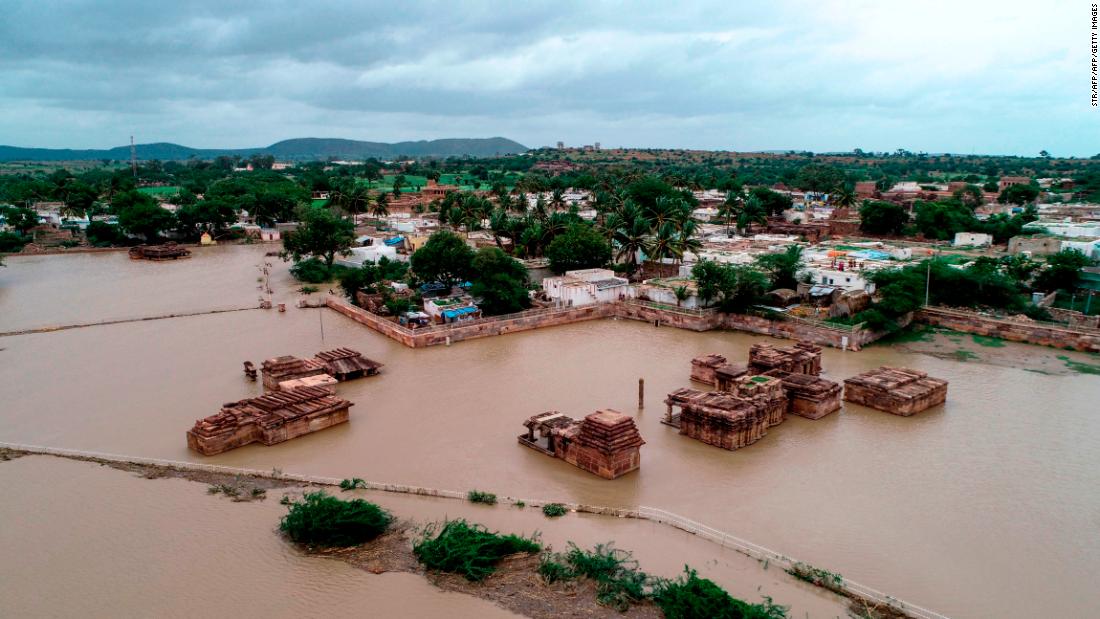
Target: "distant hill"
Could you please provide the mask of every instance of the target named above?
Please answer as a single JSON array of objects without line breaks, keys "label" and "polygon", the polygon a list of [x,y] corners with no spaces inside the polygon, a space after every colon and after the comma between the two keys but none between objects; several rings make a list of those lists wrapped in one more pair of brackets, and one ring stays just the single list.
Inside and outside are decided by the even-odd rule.
[{"label": "distant hill", "polygon": [[[529,149],[515,141],[500,137],[493,138],[445,139],[391,143],[371,142],[332,138],[300,138],[281,141],[266,147],[239,149],[197,149],[171,143],[140,144],[136,146],[136,157],[141,160],[184,160],[192,157],[208,159],[223,155],[246,157],[255,154],[271,154],[278,160],[326,160],[330,158],[359,160],[368,158],[393,159],[402,155],[411,157],[490,156],[522,153]],[[0,145],[0,161],[68,161],[105,159],[114,160],[130,160],[130,146],[121,146],[109,149],[90,149],[86,150],[31,148]]]}]

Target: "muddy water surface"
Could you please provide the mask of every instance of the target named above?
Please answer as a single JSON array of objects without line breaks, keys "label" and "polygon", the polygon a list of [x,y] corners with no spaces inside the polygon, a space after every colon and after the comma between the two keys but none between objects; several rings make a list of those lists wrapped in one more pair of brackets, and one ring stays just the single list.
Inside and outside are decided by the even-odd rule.
[{"label": "muddy water surface", "polygon": [[[593,322],[413,351],[327,311],[291,309],[286,313],[254,311],[0,338],[0,377],[5,403],[0,415],[0,439],[63,447],[385,481],[621,506],[650,505],[679,513],[954,617],[1096,616],[1100,609],[1091,576],[1100,570],[1100,449],[1099,378],[1082,374],[1058,376],[878,348],[855,353],[827,350],[822,365],[834,381],[882,364],[912,366],[951,381],[948,404],[906,419],[852,405],[818,422],[792,417],[750,448],[730,453],[679,436],[659,422],[664,394],[687,383],[690,358],[713,351],[741,361],[752,343],[765,339],[737,333],[694,333],[624,321]],[[164,266],[170,285],[148,283],[150,294],[115,280],[146,277],[147,264],[115,257],[103,261],[111,269],[71,272],[63,263],[85,257],[13,259],[0,275],[0,329],[109,317],[229,305],[253,297],[257,248],[217,248],[218,268],[189,280],[185,273],[204,264],[204,258]],[[259,393],[240,373],[240,362],[285,354],[307,355],[335,346],[349,346],[387,364],[381,376],[340,385],[340,394],[356,403],[348,424],[274,447],[250,446],[211,459],[187,452],[183,434],[195,419],[216,412],[220,404]],[[516,444],[525,417],[552,408],[577,417],[605,406],[635,415],[646,441],[641,472],[607,482]],[[121,308],[89,302],[85,312],[69,306],[101,287],[130,291]],[[273,279],[277,297],[293,299],[283,265]],[[646,407],[637,409],[637,378],[646,378]]]}]

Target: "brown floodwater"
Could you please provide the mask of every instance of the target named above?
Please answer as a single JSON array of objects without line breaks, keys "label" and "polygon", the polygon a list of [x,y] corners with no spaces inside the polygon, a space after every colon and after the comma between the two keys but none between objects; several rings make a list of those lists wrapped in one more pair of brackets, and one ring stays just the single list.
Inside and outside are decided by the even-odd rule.
[{"label": "brown floodwater", "polygon": [[0,484],[6,497],[0,504],[0,553],[0,616],[9,617],[388,617],[455,617],[461,619],[518,617],[486,600],[437,589],[419,575],[396,573],[373,575],[338,561],[305,556],[281,540],[274,530],[284,509],[274,500],[239,504],[205,495],[205,485],[177,479],[145,480],[131,474],[88,463],[36,456],[0,463]]},{"label": "brown floodwater", "polygon": [[[660,423],[665,393],[688,384],[689,361],[697,355],[716,351],[741,361],[752,343],[767,339],[733,332],[696,333],[626,321],[598,321],[420,350],[407,349],[330,311],[289,309],[285,314],[257,310],[0,338],[0,440],[325,475],[619,506],[647,505],[673,511],[953,617],[1097,616],[1100,609],[1092,575],[1100,571],[1100,410],[1100,378],[1082,374],[1054,375],[874,347],[857,353],[826,350],[823,362],[827,377],[837,380],[883,364],[913,366],[950,381],[948,403],[907,419],[852,405],[817,422],[792,417],[753,446],[731,453],[682,437]],[[132,262],[123,254],[12,258],[0,273],[0,330],[250,304],[263,246],[198,250],[192,261],[158,264]],[[241,362],[286,354],[306,355],[340,345],[387,363],[381,376],[340,385],[339,394],[355,402],[350,423],[280,445],[246,447],[209,459],[186,451],[184,433],[195,419],[216,412],[220,404],[260,392],[241,372]],[[645,440],[641,471],[615,481],[602,480],[516,444],[525,417],[552,408],[578,417],[605,406],[635,415]],[[293,299],[293,285],[280,262],[272,279],[277,301]],[[646,408],[637,410],[636,391],[638,377],[646,378]],[[1041,349],[1020,345],[1021,356]],[[641,550],[644,536],[628,545]]]}]

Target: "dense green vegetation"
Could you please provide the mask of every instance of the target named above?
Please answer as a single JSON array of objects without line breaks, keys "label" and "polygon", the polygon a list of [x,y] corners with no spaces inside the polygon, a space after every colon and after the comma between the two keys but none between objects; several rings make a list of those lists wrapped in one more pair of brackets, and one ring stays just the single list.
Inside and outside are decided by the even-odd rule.
[{"label": "dense green vegetation", "polygon": [[533,539],[490,532],[485,527],[459,519],[445,522],[441,528],[431,524],[425,529],[420,539],[414,544],[413,551],[418,560],[429,570],[456,573],[471,581],[480,581],[494,572],[499,561],[507,556],[519,553],[538,553],[542,547]]},{"label": "dense green vegetation", "polygon": [[345,501],[319,491],[306,493],[301,501],[291,501],[287,512],[280,524],[280,529],[295,543],[319,546],[352,546],[372,540],[386,531],[393,522],[393,517],[379,506],[360,499]]},{"label": "dense green vegetation", "polygon": [[773,604],[768,597],[763,604],[750,604],[734,598],[712,581],[698,576],[696,571],[686,567],[684,573],[679,579],[664,581],[658,584],[652,596],[654,601],[667,619],[784,619],[787,615],[787,608]]}]

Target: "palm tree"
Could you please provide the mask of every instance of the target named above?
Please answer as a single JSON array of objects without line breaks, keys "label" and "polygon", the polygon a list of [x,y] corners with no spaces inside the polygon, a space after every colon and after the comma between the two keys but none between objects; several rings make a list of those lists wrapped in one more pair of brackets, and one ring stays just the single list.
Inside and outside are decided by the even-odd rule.
[{"label": "palm tree", "polygon": [[660,262],[666,258],[677,258],[677,242],[678,236],[674,227],[670,222],[665,222],[658,227],[656,234],[649,239],[645,246],[645,251],[649,260],[656,262]]},{"label": "palm tree", "polygon": [[383,218],[389,215],[387,194],[381,192],[374,200],[370,210],[370,214],[378,218]]},{"label": "palm tree", "polygon": [[729,192],[725,200],[719,208],[719,215],[726,220],[726,225],[727,237],[732,237],[731,228],[735,219],[737,219],[744,207],[744,200],[742,195],[738,192]]},{"label": "palm tree", "polygon": [[639,214],[632,219],[624,221],[624,225],[617,229],[613,238],[617,248],[617,259],[627,256],[631,274],[636,270],[638,252],[645,250],[651,230],[651,223]]},{"label": "palm tree", "polygon": [[550,204],[556,211],[564,208],[566,204],[564,197],[563,189],[557,188],[552,191],[550,202]]},{"label": "palm tree", "polygon": [[677,300],[677,307],[681,306],[682,302],[690,297],[690,292],[688,287],[684,285],[674,287],[673,291]]},{"label": "palm tree", "polygon": [[695,237],[699,225],[693,220],[687,220],[680,229],[677,240],[677,254],[681,260],[684,254],[688,252],[698,255],[702,248],[703,244],[701,240]]},{"label": "palm tree", "polygon": [[832,203],[837,207],[842,208],[849,208],[857,203],[857,196],[849,185],[842,185],[832,194],[831,199]]},{"label": "palm tree", "polygon": [[744,205],[737,217],[737,225],[739,229],[744,229],[746,234],[750,233],[752,224],[756,223],[762,225],[767,224],[767,213],[759,199],[755,196],[750,196],[744,203]]}]

